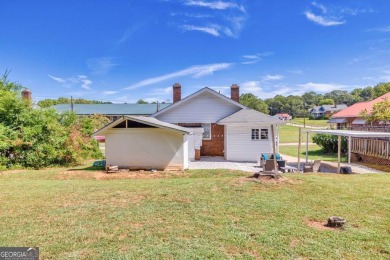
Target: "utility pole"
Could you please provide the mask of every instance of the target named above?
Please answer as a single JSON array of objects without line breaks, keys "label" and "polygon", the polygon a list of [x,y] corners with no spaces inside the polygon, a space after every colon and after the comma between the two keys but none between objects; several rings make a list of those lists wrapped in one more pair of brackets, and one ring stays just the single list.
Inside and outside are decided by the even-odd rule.
[{"label": "utility pole", "polygon": [[71,96],[71,110],[73,113],[74,109],[73,96]]}]

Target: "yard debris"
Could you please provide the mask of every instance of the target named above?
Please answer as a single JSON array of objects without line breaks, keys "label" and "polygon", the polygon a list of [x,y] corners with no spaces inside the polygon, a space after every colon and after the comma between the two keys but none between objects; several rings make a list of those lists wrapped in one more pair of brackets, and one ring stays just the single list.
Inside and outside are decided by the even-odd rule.
[{"label": "yard debris", "polygon": [[327,226],[330,227],[338,228],[342,228],[346,222],[347,221],[343,218],[335,216],[332,216],[328,218]]},{"label": "yard debris", "polygon": [[114,166],[108,165],[106,167],[106,171],[107,173],[114,172],[118,172],[119,171],[119,167],[118,166]]}]

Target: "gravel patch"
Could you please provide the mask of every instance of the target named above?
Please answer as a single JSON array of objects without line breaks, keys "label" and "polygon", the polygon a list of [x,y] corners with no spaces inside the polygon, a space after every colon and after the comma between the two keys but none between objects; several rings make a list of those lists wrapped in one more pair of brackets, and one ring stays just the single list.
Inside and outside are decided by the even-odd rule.
[{"label": "gravel patch", "polygon": [[225,158],[221,157],[201,157],[201,161],[195,161],[189,162],[189,169],[228,169],[237,170],[254,173],[258,172],[262,169],[257,162],[243,162],[227,161]]}]

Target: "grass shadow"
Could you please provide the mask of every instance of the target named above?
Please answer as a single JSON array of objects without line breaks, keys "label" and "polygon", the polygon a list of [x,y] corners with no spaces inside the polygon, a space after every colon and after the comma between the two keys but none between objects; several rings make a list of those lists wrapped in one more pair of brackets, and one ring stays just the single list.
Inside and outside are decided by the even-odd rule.
[{"label": "grass shadow", "polygon": [[86,166],[88,167],[73,168],[66,170],[69,171],[81,171],[79,170],[88,171],[101,171],[105,170],[105,167],[103,166]]}]

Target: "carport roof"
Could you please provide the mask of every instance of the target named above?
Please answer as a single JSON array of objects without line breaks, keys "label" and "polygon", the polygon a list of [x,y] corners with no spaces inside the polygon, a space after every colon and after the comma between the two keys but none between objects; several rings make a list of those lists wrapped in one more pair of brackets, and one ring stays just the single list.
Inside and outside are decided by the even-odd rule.
[{"label": "carport roof", "polygon": [[95,136],[104,135],[106,131],[114,127],[122,122],[126,120],[129,120],[141,123],[159,128],[163,128],[168,129],[186,134],[192,134],[192,132],[188,129],[187,128],[168,123],[164,122],[152,117],[140,116],[123,116],[123,117],[111,123],[96,131],[92,136]]},{"label": "carport roof", "polygon": [[347,136],[365,138],[373,138],[390,137],[390,133],[384,132],[377,132],[363,131],[343,130],[330,130],[314,129],[316,130],[311,129],[309,130],[303,130],[306,132],[318,133],[335,135],[338,136]]}]

